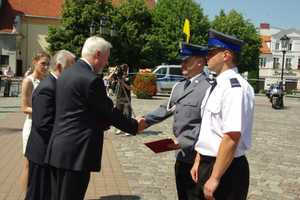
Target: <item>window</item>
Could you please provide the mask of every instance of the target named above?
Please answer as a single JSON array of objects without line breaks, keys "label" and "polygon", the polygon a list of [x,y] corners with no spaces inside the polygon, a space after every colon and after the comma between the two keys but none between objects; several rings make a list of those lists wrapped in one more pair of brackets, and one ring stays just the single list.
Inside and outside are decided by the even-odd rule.
[{"label": "window", "polygon": [[299,71],[300,67],[300,58],[298,58],[298,68],[297,68]]},{"label": "window", "polygon": [[273,68],[279,68],[279,58],[274,57],[273,60]]},{"label": "window", "polygon": [[276,42],[275,46],[275,50],[279,50],[280,44],[279,42]]},{"label": "window", "polygon": [[289,43],[287,47],[287,50],[290,51],[292,50],[292,43]]},{"label": "window", "polygon": [[5,66],[9,65],[9,56],[5,55],[1,55],[0,58],[0,65],[5,65]]},{"label": "window", "polygon": [[182,68],[176,68],[170,67],[170,75],[182,75]]},{"label": "window", "polygon": [[171,67],[169,68],[170,72],[170,75],[171,81],[174,81],[174,79],[176,80],[180,80],[184,78],[184,76],[182,74],[182,69],[181,67],[177,68]]},{"label": "window", "polygon": [[286,58],[286,62],[285,69],[291,69],[292,67],[292,59],[290,58]]},{"label": "window", "polygon": [[259,64],[260,68],[262,68],[266,67],[266,58],[264,57],[260,57],[259,60]]},{"label": "window", "polygon": [[156,76],[156,78],[164,78],[166,75],[167,69],[168,68],[164,67],[155,72]]}]

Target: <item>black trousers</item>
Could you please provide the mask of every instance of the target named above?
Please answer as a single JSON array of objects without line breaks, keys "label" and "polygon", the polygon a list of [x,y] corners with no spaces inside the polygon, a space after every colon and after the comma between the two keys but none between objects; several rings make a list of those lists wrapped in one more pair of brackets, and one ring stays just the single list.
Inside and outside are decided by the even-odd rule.
[{"label": "black trousers", "polygon": [[[213,194],[216,200],[246,200],[248,192],[249,184],[249,165],[247,160],[245,156],[240,156],[242,157],[234,158],[231,164],[220,180],[220,183],[214,194]],[[210,177],[215,163],[215,159],[203,159],[201,158],[199,167],[198,168],[198,180],[196,188],[196,198],[200,200],[207,200],[204,196],[203,189],[205,184]]]},{"label": "black trousers", "polygon": [[10,80],[4,80],[4,97],[9,97],[10,90],[12,81]]},{"label": "black trousers", "polygon": [[51,199],[54,200],[83,200],[89,183],[90,177],[90,172],[74,171],[67,170],[55,168],[56,167],[51,166]]},{"label": "black trousers", "polygon": [[192,179],[190,172],[191,168],[192,168],[193,164],[184,163],[177,160],[176,159],[175,168],[175,174],[177,191],[179,200],[195,200],[195,194],[196,184]]},{"label": "black trousers", "polygon": [[39,165],[34,163],[29,160],[29,166],[28,183],[27,194],[26,192],[25,200],[50,200],[51,189],[50,178],[50,166],[45,166]]}]

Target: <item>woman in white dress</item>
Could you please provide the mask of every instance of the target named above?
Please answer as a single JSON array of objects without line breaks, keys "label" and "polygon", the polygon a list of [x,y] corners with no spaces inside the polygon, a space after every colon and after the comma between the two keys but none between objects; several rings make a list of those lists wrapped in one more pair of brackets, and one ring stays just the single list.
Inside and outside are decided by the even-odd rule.
[{"label": "woman in white dress", "polygon": [[[31,129],[32,119],[31,115],[32,113],[31,100],[32,94],[40,82],[47,73],[49,69],[49,66],[51,58],[50,54],[46,51],[41,50],[36,52],[35,52],[32,59],[32,63],[34,67],[34,72],[23,80],[22,87],[22,108],[24,113],[27,114],[25,123],[24,124],[22,136],[23,138],[23,155],[25,154],[25,150],[26,148],[27,142]],[[28,183],[28,175],[29,163],[26,157],[24,157],[25,159],[22,175],[22,186],[24,194],[26,195]]]}]

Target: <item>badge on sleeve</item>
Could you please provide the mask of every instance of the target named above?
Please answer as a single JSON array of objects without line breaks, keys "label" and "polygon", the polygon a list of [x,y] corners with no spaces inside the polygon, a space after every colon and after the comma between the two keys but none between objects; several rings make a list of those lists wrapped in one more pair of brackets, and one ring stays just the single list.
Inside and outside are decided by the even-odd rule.
[{"label": "badge on sleeve", "polygon": [[237,87],[241,87],[241,86],[238,80],[236,79],[238,78],[231,78],[230,81],[231,82],[231,86],[232,88]]}]

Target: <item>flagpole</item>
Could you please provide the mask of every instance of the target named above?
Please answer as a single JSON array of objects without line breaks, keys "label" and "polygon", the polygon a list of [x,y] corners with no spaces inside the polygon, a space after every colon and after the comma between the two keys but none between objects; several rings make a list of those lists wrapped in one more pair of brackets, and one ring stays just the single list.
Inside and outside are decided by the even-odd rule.
[{"label": "flagpole", "polygon": [[184,25],[184,27],[183,31],[187,36],[186,42],[188,43],[190,39],[190,27],[189,12],[189,0],[187,2],[187,13]]}]

